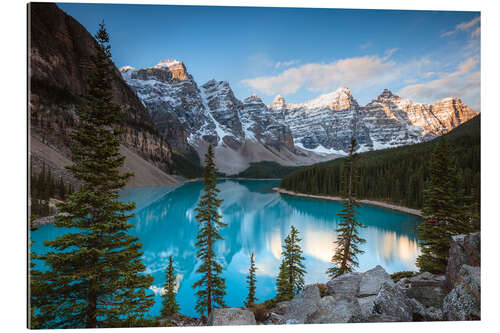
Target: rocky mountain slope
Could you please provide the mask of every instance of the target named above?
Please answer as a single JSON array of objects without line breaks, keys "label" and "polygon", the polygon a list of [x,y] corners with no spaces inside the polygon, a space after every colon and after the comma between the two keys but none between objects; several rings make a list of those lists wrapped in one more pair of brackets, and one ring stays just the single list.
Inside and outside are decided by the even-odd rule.
[{"label": "rocky mountain slope", "polygon": [[[64,168],[70,158],[69,141],[68,135],[73,129],[77,121],[74,109],[85,102],[86,89],[86,76],[93,63],[93,56],[96,51],[96,42],[89,32],[78,22],[51,3],[31,3],[29,7],[29,99],[31,150],[30,149],[32,171],[38,172],[44,163],[58,177],[62,177],[66,182],[76,182]],[[124,169],[137,174],[132,183],[138,186],[171,184],[178,182],[173,178],[166,175],[175,171],[172,157],[173,151],[165,138],[158,134],[150,115],[135,93],[123,80],[118,69],[114,68],[112,83],[114,101],[122,106],[124,134],[122,138],[122,150],[127,152]],[[155,174],[154,178],[143,176],[145,167]],[[46,150],[52,152],[45,155]]]},{"label": "rocky mountain slope", "polygon": [[275,114],[271,113],[267,107],[258,96],[254,95],[241,101],[236,98],[228,82],[211,80],[200,86],[196,82],[183,63],[174,59],[166,59],[152,67],[144,69],[136,69],[128,65],[121,68],[122,76],[135,91],[149,111],[154,122],[159,131],[175,148],[188,153],[193,148],[202,160],[209,144],[214,145],[217,166],[219,170],[228,174],[235,174],[247,168],[251,162],[272,161],[285,165],[304,165],[337,157],[336,155],[318,154],[296,147],[289,127]]},{"label": "rocky mountain slope", "polygon": [[360,106],[347,87],[342,87],[335,91],[302,104],[287,104],[282,96],[277,96],[273,102],[268,107],[274,113],[278,113],[291,130],[295,145],[319,153],[346,153],[351,135],[355,136],[359,145],[358,152],[408,145],[426,141],[448,132],[478,114],[456,97],[451,97],[432,104],[416,103],[408,99],[400,97],[385,89],[380,95],[365,106]]},{"label": "rocky mountain slope", "polygon": [[277,96],[270,105],[265,105],[256,94],[241,101],[236,98],[228,82],[212,80],[199,86],[181,61],[167,58],[150,68],[138,69],[128,66],[121,68],[122,76],[135,91],[151,114],[154,122],[162,135],[177,149],[187,152],[192,147],[202,160],[208,143],[215,146],[217,165],[220,170],[229,174],[237,173],[248,167],[250,162],[273,161],[285,165],[305,165],[334,158],[346,154],[351,136],[355,136],[359,144],[358,152],[408,145],[426,141],[448,132],[478,114],[456,98],[448,98],[432,104],[416,103],[393,94],[387,89],[365,106],[360,106],[347,87],[342,87],[335,91],[301,104],[288,104],[282,96]]}]

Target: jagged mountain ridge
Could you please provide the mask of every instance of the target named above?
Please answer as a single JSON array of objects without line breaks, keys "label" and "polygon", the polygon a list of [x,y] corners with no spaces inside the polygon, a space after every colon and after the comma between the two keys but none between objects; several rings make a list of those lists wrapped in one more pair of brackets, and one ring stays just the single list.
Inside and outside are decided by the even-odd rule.
[{"label": "jagged mountain ridge", "polygon": [[288,104],[282,96],[277,96],[270,105],[265,105],[257,95],[252,95],[242,101],[236,98],[228,82],[212,80],[199,86],[180,60],[167,59],[150,68],[138,69],[128,66],[120,68],[124,79],[136,92],[151,114],[156,125],[169,142],[179,149],[192,146],[202,158],[208,144],[213,144],[222,159],[232,158],[234,163],[230,168],[220,160],[218,166],[225,173],[235,173],[252,162],[267,160],[276,161],[285,165],[303,165],[337,157],[346,153],[351,136],[356,136],[359,145],[358,152],[413,144],[428,140],[449,131],[477,114],[456,98],[450,98],[431,104],[416,103],[393,94],[387,89],[379,96],[365,106],[360,106],[348,88],[344,87],[301,104]]},{"label": "jagged mountain ridge", "polygon": [[211,80],[200,86],[195,81],[182,62],[172,59],[167,59],[152,67],[144,69],[137,69],[127,66],[121,68],[123,78],[135,91],[151,114],[158,130],[176,149],[182,150],[192,147],[198,152],[199,157],[203,160],[205,151],[210,143],[215,147],[216,163],[219,170],[228,174],[235,174],[247,168],[251,162],[266,161],[274,161],[284,165],[304,165],[329,159],[336,157],[317,154],[295,147],[290,129],[271,113],[265,104],[256,96],[251,96],[242,102],[236,98],[228,82]]},{"label": "jagged mountain ridge", "polygon": [[359,145],[358,152],[415,144],[429,140],[446,133],[479,114],[467,106],[459,98],[449,97],[432,104],[416,103],[408,99],[400,97],[386,89],[375,99],[364,106],[360,106],[346,87],[341,87],[336,91],[322,96],[302,104],[287,104],[282,96],[277,96],[268,107],[273,112],[278,114],[291,129],[295,145],[312,151],[324,153],[345,153],[349,145],[350,136],[354,135]]}]

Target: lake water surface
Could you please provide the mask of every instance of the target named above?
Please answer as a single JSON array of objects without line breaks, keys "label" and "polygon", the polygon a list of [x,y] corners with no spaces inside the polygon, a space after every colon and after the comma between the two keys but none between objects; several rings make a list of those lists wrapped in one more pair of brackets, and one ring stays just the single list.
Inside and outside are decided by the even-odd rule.
[{"label": "lake water surface", "polygon": [[[247,294],[246,279],[249,263],[249,256],[253,251],[256,255],[257,275],[257,296],[261,302],[275,296],[275,282],[280,262],[281,246],[292,225],[299,229],[307,274],[306,283],[325,283],[328,279],[325,273],[330,266],[329,262],[334,251],[335,231],[340,218],[336,215],[342,207],[342,203],[281,195],[271,190],[280,183],[275,180],[219,180],[218,187],[221,191],[219,197],[224,200],[221,207],[224,222],[229,225],[221,231],[224,241],[218,241],[216,252],[225,269],[227,293],[225,299],[228,306],[241,306]],[[180,283],[177,298],[183,314],[197,316],[194,310],[195,298],[191,285],[199,278],[195,272],[197,265],[195,242],[198,229],[194,211],[203,187],[202,182],[190,182],[177,187],[159,187],[129,189],[121,192],[122,201],[136,201],[135,217],[129,221],[135,226],[129,231],[140,239],[144,256],[143,261],[147,268],[146,272],[154,276],[153,289],[156,302],[150,313],[155,316],[159,314],[161,306],[160,291],[165,281],[165,270],[170,254],[174,259]],[[361,235],[367,242],[360,247],[366,252],[359,257],[360,271],[368,270],[378,264],[384,267],[389,273],[406,270],[416,270],[415,261],[418,254],[416,227],[421,219],[415,216],[371,206],[363,205],[359,210],[359,218],[367,227],[361,230]],[[34,251],[39,254],[47,251],[42,242],[60,236],[65,231],[51,226],[45,226],[31,233]]]}]

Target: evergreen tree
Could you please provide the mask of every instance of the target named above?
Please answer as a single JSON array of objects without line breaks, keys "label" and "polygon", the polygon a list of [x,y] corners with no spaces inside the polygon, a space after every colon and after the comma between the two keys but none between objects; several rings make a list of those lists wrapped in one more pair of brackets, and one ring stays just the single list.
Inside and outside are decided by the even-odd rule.
[{"label": "evergreen tree", "polygon": [[358,228],[364,227],[362,223],[358,221],[356,208],[359,207],[359,203],[355,200],[355,187],[359,180],[359,172],[357,166],[357,154],[355,154],[356,144],[356,139],[352,137],[347,158],[345,159],[343,169],[344,173],[343,180],[343,189],[342,193],[343,201],[343,209],[337,215],[341,216],[342,220],[339,224],[336,230],[337,234],[337,240],[335,241],[336,251],[331,260],[334,265],[326,272],[333,278],[351,271],[358,266],[357,255],[365,252],[359,249],[358,245],[366,241],[358,236]]},{"label": "evergreen tree", "polygon": [[34,277],[38,290],[32,298],[32,306],[36,307],[35,316],[43,328],[88,328],[133,326],[144,320],[144,315],[154,303],[152,296],[146,294],[153,280],[152,276],[144,274],[145,268],[141,260],[140,244],[138,238],[130,236],[126,231],[133,226],[126,221],[134,214],[127,213],[135,207],[135,203],[121,203],[118,199],[118,189],[123,188],[131,174],[120,174],[119,167],[123,165],[124,157],[119,154],[120,136],[119,124],[121,111],[120,107],[112,102],[111,81],[112,67],[108,35],[102,23],[97,34],[95,65],[88,78],[88,103],[76,110],[79,120],[76,130],[71,134],[73,166],[67,167],[76,179],[82,181],[82,186],[59,206],[60,211],[67,214],[57,215],[55,227],[72,228],[68,233],[44,244],[52,249],[40,257],[48,268],[46,272],[39,273]]},{"label": "evergreen tree", "polygon": [[294,294],[291,286],[289,281],[289,277],[286,261],[283,259],[280,264],[279,274],[278,275],[276,285],[277,292],[276,299],[279,301],[283,301],[292,299]]},{"label": "evergreen tree", "polygon": [[305,259],[302,255],[302,250],[299,244],[301,240],[298,230],[292,225],[290,234],[285,238],[285,242],[282,253],[282,262],[280,266],[280,272],[277,281],[277,295],[278,299],[290,299],[301,291],[304,286],[305,267],[302,261]]},{"label": "evergreen tree", "polygon": [[166,281],[164,287],[164,291],[162,304],[161,315],[163,317],[167,317],[177,313],[180,309],[179,305],[176,300],[176,293],[175,289],[176,285],[176,277],[173,265],[173,259],[171,255],[169,258],[169,264],[166,270]]},{"label": "evergreen tree", "polygon": [[253,307],[258,299],[255,297],[256,287],[256,278],[255,273],[257,269],[255,265],[255,257],[253,252],[250,257],[250,263],[249,274],[247,277],[248,291],[248,295],[245,302],[244,303],[246,307]]},{"label": "evergreen tree", "polygon": [[417,258],[417,265],[421,271],[426,271],[439,274],[445,271],[448,259],[451,236],[471,232],[477,228],[474,210],[468,209],[463,191],[462,178],[455,168],[455,157],[449,145],[441,138],[433,153],[429,166],[430,177],[424,192],[424,204],[422,212],[425,219],[418,227],[422,255]]},{"label": "evergreen tree", "polygon": [[202,316],[206,311],[209,316],[214,306],[224,307],[225,304],[223,299],[226,293],[225,288],[225,278],[221,277],[222,271],[222,266],[217,262],[214,250],[215,241],[224,239],[220,236],[219,229],[228,225],[221,221],[222,217],[218,212],[218,207],[220,207],[222,200],[217,198],[217,194],[221,191],[216,187],[216,169],[214,159],[213,147],[209,145],[205,158],[205,164],[203,178],[204,188],[204,192],[199,201],[196,209],[199,228],[196,245],[198,247],[197,254],[197,258],[202,262],[196,272],[203,276],[191,286],[197,290],[196,295],[198,299],[195,308]]}]

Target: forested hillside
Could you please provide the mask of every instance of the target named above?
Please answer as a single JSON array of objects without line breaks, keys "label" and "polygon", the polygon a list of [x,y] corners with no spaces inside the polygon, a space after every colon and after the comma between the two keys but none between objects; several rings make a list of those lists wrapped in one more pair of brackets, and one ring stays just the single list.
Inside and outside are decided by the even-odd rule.
[{"label": "forested hillside", "polygon": [[[360,198],[386,201],[413,208],[422,208],[423,194],[424,185],[429,176],[428,166],[434,147],[439,140],[445,140],[453,149],[455,154],[457,170],[462,178],[465,194],[479,205],[480,185],[480,114],[474,118],[441,137],[425,143],[402,147],[369,152],[359,154],[359,162],[361,181],[357,190]],[[339,196],[342,164],[344,159],[343,158],[307,167],[295,171],[283,178],[280,187],[284,189],[303,193],[335,196]]]},{"label": "forested hillside", "polygon": [[250,163],[250,166],[245,170],[234,176],[236,177],[249,178],[265,179],[278,178],[282,178],[294,171],[300,168],[296,166],[283,166],[275,162],[267,161],[260,162]]}]

